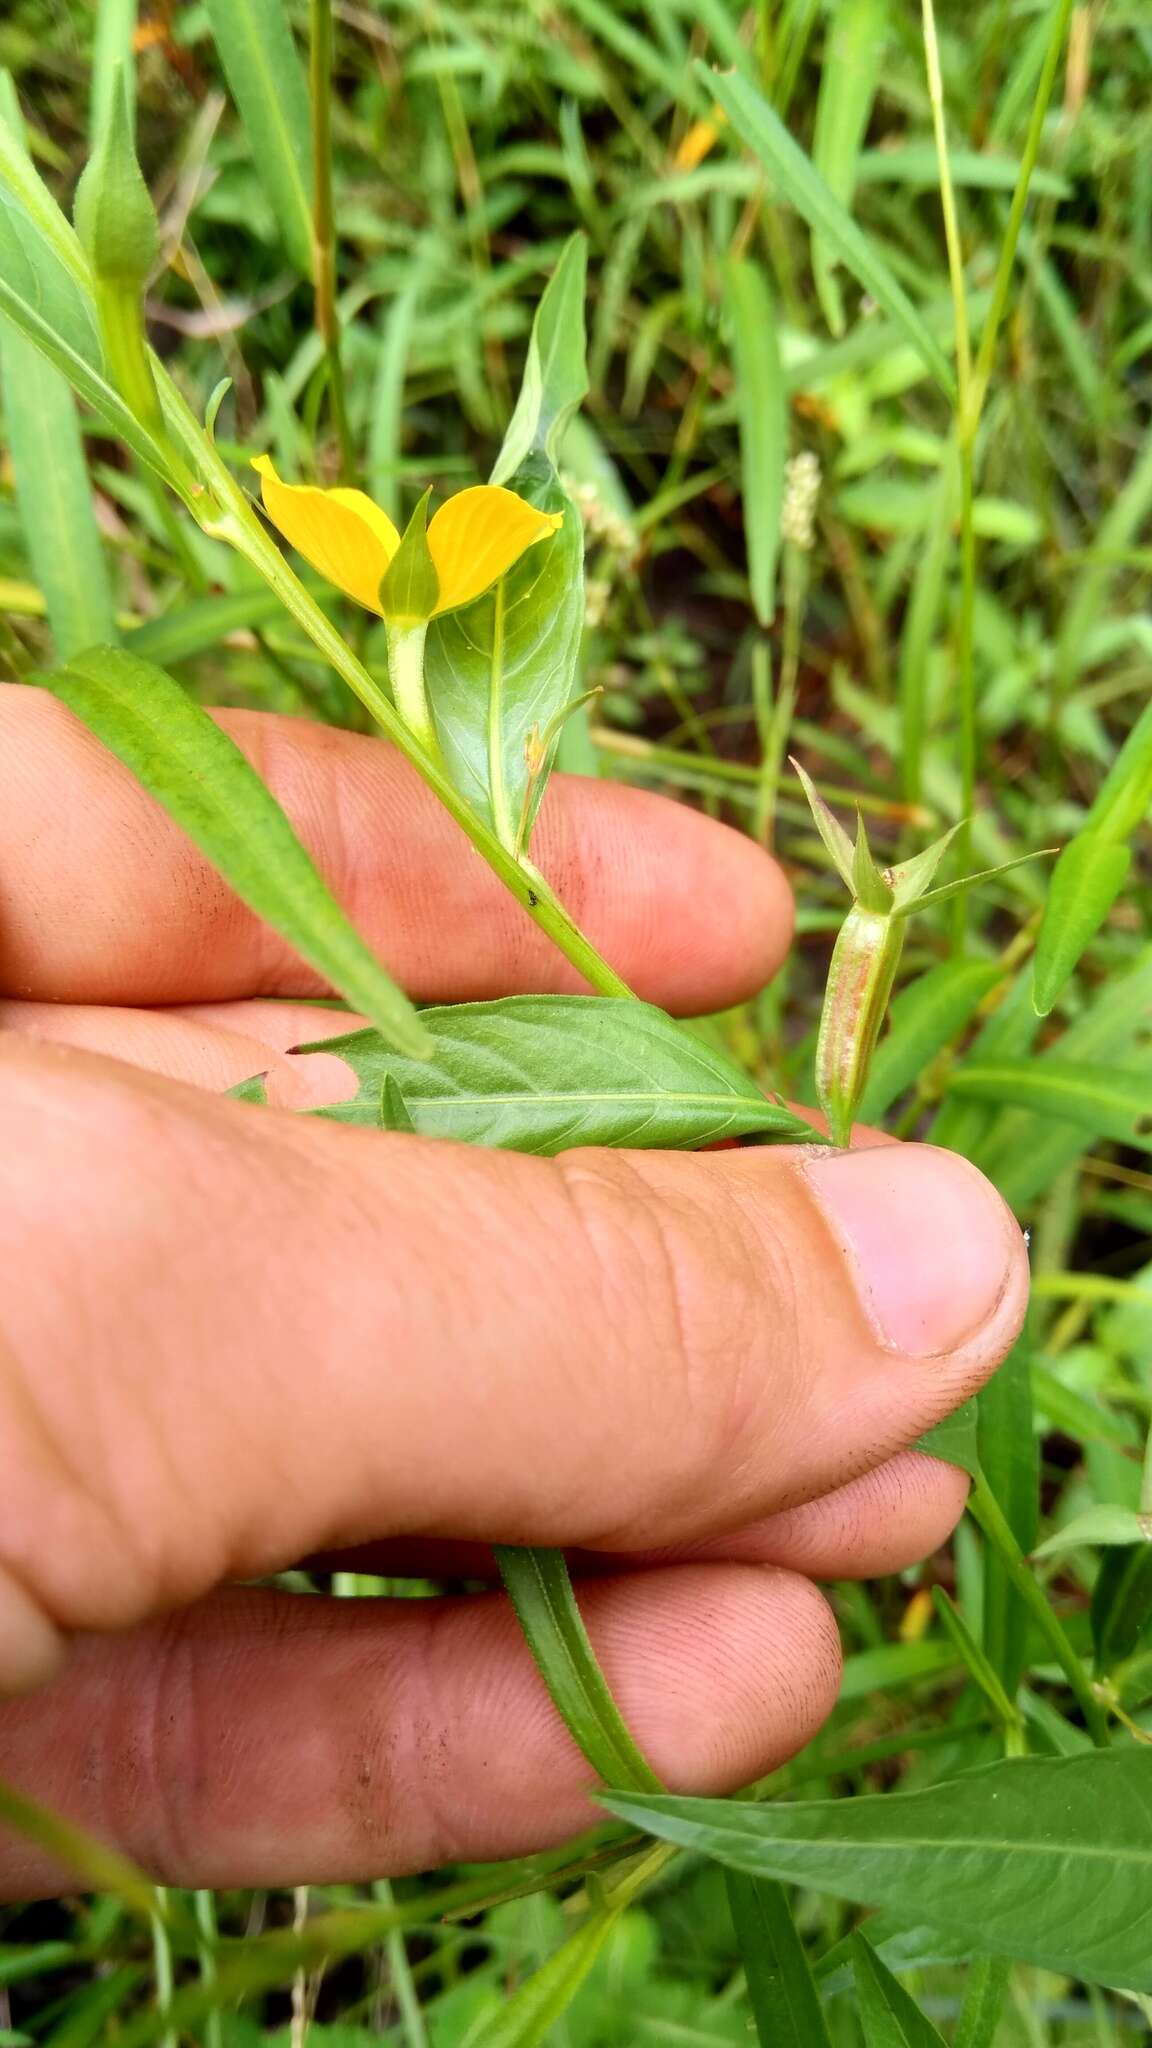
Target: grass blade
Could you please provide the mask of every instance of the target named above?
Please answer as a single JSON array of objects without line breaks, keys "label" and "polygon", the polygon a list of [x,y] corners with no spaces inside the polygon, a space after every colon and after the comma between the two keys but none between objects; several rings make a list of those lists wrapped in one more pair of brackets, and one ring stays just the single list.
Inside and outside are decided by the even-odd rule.
[{"label": "grass blade", "polygon": [[898,325],[950,400],[956,397],[952,368],[927,324],[872,241],[868,239],[827,185],[766,100],[743,79],[713,73],[702,65],[698,67],[736,131],[773,178],[781,196],[790,202],[863,287]]},{"label": "grass blade", "polygon": [[371,1016],[383,1037],[416,1060],[427,1054],[428,1040],[415,1011],[347,921],[278,804],[232,740],[165,672],[124,651],[95,649],[44,680],[133,772],[202,850],[244,901],[273,927],[356,1008]]},{"label": "grass blade", "polygon": [[279,224],[287,251],[301,276],[312,275],[312,170],[309,151],[311,128],[308,94],[302,69],[281,0],[206,0],[206,10],[229,88],[246,129],[255,166]]},{"label": "grass blade", "polygon": [[787,400],[782,376],[775,309],[769,287],[761,269],[747,258],[728,264],[725,274],[727,306],[730,314],[740,439],[742,490],[745,512],[749,578],[754,611],[761,626],[770,625],[775,612],[775,582],[784,482],[787,429]]},{"label": "grass blade", "polygon": [[943,2048],[941,2036],[862,1934],[856,1932],[851,1938],[852,1964],[866,2048]]},{"label": "grass blade", "polygon": [[[813,140],[813,166],[835,198],[850,209],[857,176],[861,146],[867,129],[880,73],[887,25],[888,0],[846,0],[829,20],[829,40],[822,69]],[[831,333],[840,336],[845,326],[842,298],[835,272],[836,254],[822,233],[812,233],[812,262],[817,294]]]},{"label": "grass blade", "polygon": [[748,1991],[761,2048],[830,2048],[822,2007],[805,1950],[795,1927],[785,1887],[770,1879],[757,1879],[731,1869],[725,1872],[729,1905],[748,1984]]}]

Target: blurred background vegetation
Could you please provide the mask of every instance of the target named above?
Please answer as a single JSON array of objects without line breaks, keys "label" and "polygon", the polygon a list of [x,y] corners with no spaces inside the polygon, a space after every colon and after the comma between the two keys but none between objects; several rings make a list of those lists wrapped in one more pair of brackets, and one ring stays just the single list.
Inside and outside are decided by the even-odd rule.
[{"label": "blurred background vegetation", "polygon": [[[737,1012],[701,1023],[767,1084],[806,1096],[830,937],[846,907],[783,760],[796,750],[831,801],[864,807],[874,844],[894,857],[958,819],[965,799],[956,694],[963,611],[949,404],[900,327],[864,294],[717,113],[695,57],[753,78],[838,191],[948,354],[956,337],[920,10],[911,0],[338,0],[332,113],[338,295],[349,428],[363,484],[400,517],[428,481],[445,491],[485,478],[516,392],[532,310],[566,237],[589,238],[591,397],[563,452],[589,541],[584,687],[601,692],[565,731],[564,766],[668,790],[774,843],[798,890],[799,945],[777,986]],[[972,665],[977,711],[973,849],[981,867],[1073,837],[1148,698],[1152,666],[1152,18],[1140,0],[1073,6],[977,447]],[[916,921],[866,1110],[895,1130],[953,1144],[983,1164],[1032,1228],[1037,1297],[1030,1333],[982,1418],[984,1465],[1024,1549],[1096,1503],[1136,1507],[1152,1400],[1152,1159],[1132,1088],[1152,1080],[1147,822],[1126,885],[1043,1023],[1031,1007],[1030,960],[1047,882],[1042,864],[1013,871],[974,901],[960,961],[951,911]],[[224,377],[216,440],[236,465],[269,448],[286,476],[336,477],[328,375],[289,194],[296,102],[280,98],[288,151],[224,70],[231,2],[104,6],[7,0],[0,40],[40,169],[67,204],[117,52],[135,48],[139,156],[162,218],[163,258],[147,294],[152,340],[201,414]],[[62,467],[56,511],[15,492],[10,455],[0,470],[0,656],[11,679],[45,660],[76,580],[122,636],[201,696],[356,724],[361,714],[247,568],[159,505],[119,450],[96,434],[88,441],[91,486]],[[810,1796],[922,1783],[1001,1752],[1002,1734],[929,1590],[945,1587],[999,1668],[1027,1666],[1024,1710],[1034,1748],[1075,1748],[1079,1720],[970,1525],[947,1551],[896,1580],[832,1589],[847,1651],[843,1699],[826,1733],[772,1784]],[[190,2020],[181,2040],[449,2047],[492,2039],[492,2017],[571,1926],[572,1882],[498,1902],[537,1873],[491,1873],[492,1905],[463,1922],[428,1919],[263,1981],[246,2003]],[[589,1979],[545,2037],[562,2048],[747,2042],[752,2024],[719,1871],[682,1857],[617,1925]],[[1046,0],[943,0],[937,23],[963,271],[976,331],[987,307],[1053,11]],[[171,1958],[151,1956],[113,1898],[9,1911],[0,1941],[0,2043],[177,2039],[163,2010]],[[1129,1597],[1124,1627],[1103,1628],[1098,1552],[1075,1542],[1036,1568],[1076,1643],[1095,1661],[1123,1727],[1152,1732],[1152,1583]],[[1102,2048],[1149,2034],[1134,2002],[1020,1967],[1009,1981],[994,2048]],[[256,1938],[370,1894],[331,1891],[190,1901],[201,1925]],[[937,1941],[894,1934],[886,1949],[948,2040],[955,2036],[965,1972]],[[832,1986],[853,1908],[801,1896],[798,1921]],[[27,430],[28,362],[6,334],[0,342],[5,448]],[[1053,1054],[1078,1076],[1060,1104],[1019,1091]],[[827,2023],[838,2048],[863,2040],[852,1999],[831,1996]],[[766,364],[787,395],[775,446],[757,407]],[[349,610],[343,624],[371,663],[383,666],[376,623]],[[733,254],[756,266],[751,293],[733,284]],[[308,9],[287,5],[302,57]]]}]

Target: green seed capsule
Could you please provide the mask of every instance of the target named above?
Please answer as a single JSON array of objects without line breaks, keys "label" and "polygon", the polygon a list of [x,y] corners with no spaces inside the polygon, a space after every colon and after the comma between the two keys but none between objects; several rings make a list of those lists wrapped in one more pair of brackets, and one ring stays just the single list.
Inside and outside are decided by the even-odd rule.
[{"label": "green seed capsule", "polygon": [[816,1056],[816,1083],[819,1103],[827,1117],[833,1143],[848,1145],[853,1122],[865,1089],[871,1057],[883,1022],[904,941],[905,919],[866,909],[858,904],[850,912],[838,936],[832,958],[820,1025]]}]

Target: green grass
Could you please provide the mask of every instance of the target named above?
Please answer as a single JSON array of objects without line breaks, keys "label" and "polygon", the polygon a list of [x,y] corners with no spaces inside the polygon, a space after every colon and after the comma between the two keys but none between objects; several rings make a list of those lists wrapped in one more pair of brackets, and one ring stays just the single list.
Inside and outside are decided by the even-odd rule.
[{"label": "green grass", "polygon": [[[342,410],[363,476],[402,520],[426,484],[450,488],[486,477],[514,405],[535,301],[573,229],[588,236],[591,391],[562,463],[585,514],[591,594],[582,686],[602,693],[565,729],[564,765],[668,791],[773,841],[798,891],[798,948],[774,989],[702,1028],[762,1082],[809,1100],[821,990],[844,900],[783,757],[795,750],[833,803],[862,802],[876,850],[894,862],[960,820],[960,859],[983,868],[1075,837],[1149,697],[1152,658],[1152,33],[1139,0],[1063,15],[1045,0],[951,0],[936,13],[941,89],[933,106],[920,6],[781,0],[525,0],[521,6],[370,0],[337,11],[330,107],[341,388],[299,269],[307,171],[282,123],[259,158],[228,95],[210,22],[257,23],[271,4],[177,8],[171,32],[142,38],[137,148],[165,227],[167,260],[148,292],[153,338],[200,414],[225,376],[215,436],[230,461],[268,447],[284,470],[336,475]],[[875,1083],[888,1129],[957,1146],[988,1170],[1031,1228],[1037,1287],[1028,1349],[983,1400],[980,1445],[989,1486],[1024,1548],[1094,1503],[1136,1505],[1152,1397],[1152,1172],[1145,1120],[1116,1121],[1117,1070],[1152,1089],[1148,788],[1132,780],[1122,836],[1134,855],[1115,901],[1077,905],[1085,935],[1041,1022],[1030,995],[1047,875],[1029,864],[912,924]],[[307,2039],[316,2048],[465,2048],[572,1930],[581,1878],[530,1866],[477,1879],[471,1918],[444,1920],[437,1900],[453,1874],[394,1887],[408,1923],[390,1928],[387,1888],[176,1901],[177,1927],[253,1938],[220,1957],[221,2011],[192,2013],[180,2038],[216,2048]],[[946,1553],[899,1579],[833,1589],[847,1656],[844,1697],[825,1733],[767,1788],[812,1797],[922,1785],[998,1754],[1000,1724],[961,1647],[976,1638],[1000,1688],[1024,1678],[1024,1738],[1043,1753],[1084,1719],[1044,1641],[1026,1636],[1005,1568],[971,1522]],[[122,640],[208,701],[367,721],[247,568],[158,501],[112,439],[90,432],[86,448],[99,511],[76,545],[100,553]],[[583,1985],[544,2037],[559,2048],[747,2043],[753,2022],[719,1868],[680,1858],[616,1917]],[[68,2044],[162,2037],[156,1990],[173,1967],[179,1997],[200,1981],[192,1934],[169,1954],[108,1895],[0,1915],[0,2039]],[[997,2048],[1107,2048],[1149,2036],[1146,2018],[1123,1997],[1017,1965],[990,2034],[959,2014],[971,1973],[925,1934],[884,1953],[946,2039]],[[39,168],[66,201],[87,150],[95,8],[13,0],[0,31]],[[51,518],[78,520],[73,426],[66,507],[0,493],[0,656],[10,677],[50,660]],[[809,1958],[837,1989],[824,2006],[834,2048],[871,2048],[838,1946],[859,1919],[852,1907],[804,1893],[793,1904]],[[1035,1568],[1077,1649],[1085,1651],[1099,1554],[1082,1548]],[[1152,1730],[1152,1638],[1138,1630],[1111,1675],[1125,1730]],[[779,498],[780,432],[786,456],[816,458],[821,485],[810,537]],[[356,1907],[360,1919],[306,1943],[297,1959],[267,1937],[304,1913]],[[761,369],[780,364],[758,416],[749,401],[757,322],[768,318]],[[678,163],[676,152],[721,96],[732,118]],[[1045,1061],[1075,1066],[1075,1112],[1041,1081]],[[278,42],[233,90],[242,105],[292,47]],[[96,104],[127,16],[106,6]],[[0,357],[10,423],[26,366],[17,349]],[[379,663],[376,628],[348,610],[352,644]],[[757,91],[778,117],[751,134],[739,109]],[[787,146],[787,135],[813,155],[836,212]],[[1019,222],[1012,194],[1030,152],[1037,170]],[[310,8],[287,6],[303,67]],[[960,1630],[926,1596],[936,1584],[957,1602]],[[713,91],[697,59],[734,73]]]}]

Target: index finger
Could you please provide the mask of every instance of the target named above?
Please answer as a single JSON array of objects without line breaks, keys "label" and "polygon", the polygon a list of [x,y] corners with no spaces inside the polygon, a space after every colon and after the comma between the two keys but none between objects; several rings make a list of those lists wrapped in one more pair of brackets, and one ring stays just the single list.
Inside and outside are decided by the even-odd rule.
[{"label": "index finger", "polygon": [[[37,688],[0,686],[0,752],[5,764],[5,802],[0,814],[0,994],[51,1001],[146,1004],[210,1001],[258,995],[314,996],[328,991],[285,942],[244,908],[207,861],[128,772],[62,704]],[[580,978],[498,881],[401,755],[382,741],[294,718],[241,710],[215,715],[276,794],[339,900],[397,979],[420,1001],[482,999],[512,993],[579,989]],[[588,779],[557,776],[545,801],[533,853],[575,919],[636,992],[680,1014],[725,1007],[762,987],[784,955],[791,933],[791,898],[780,869],[744,836],[656,795]]]}]

